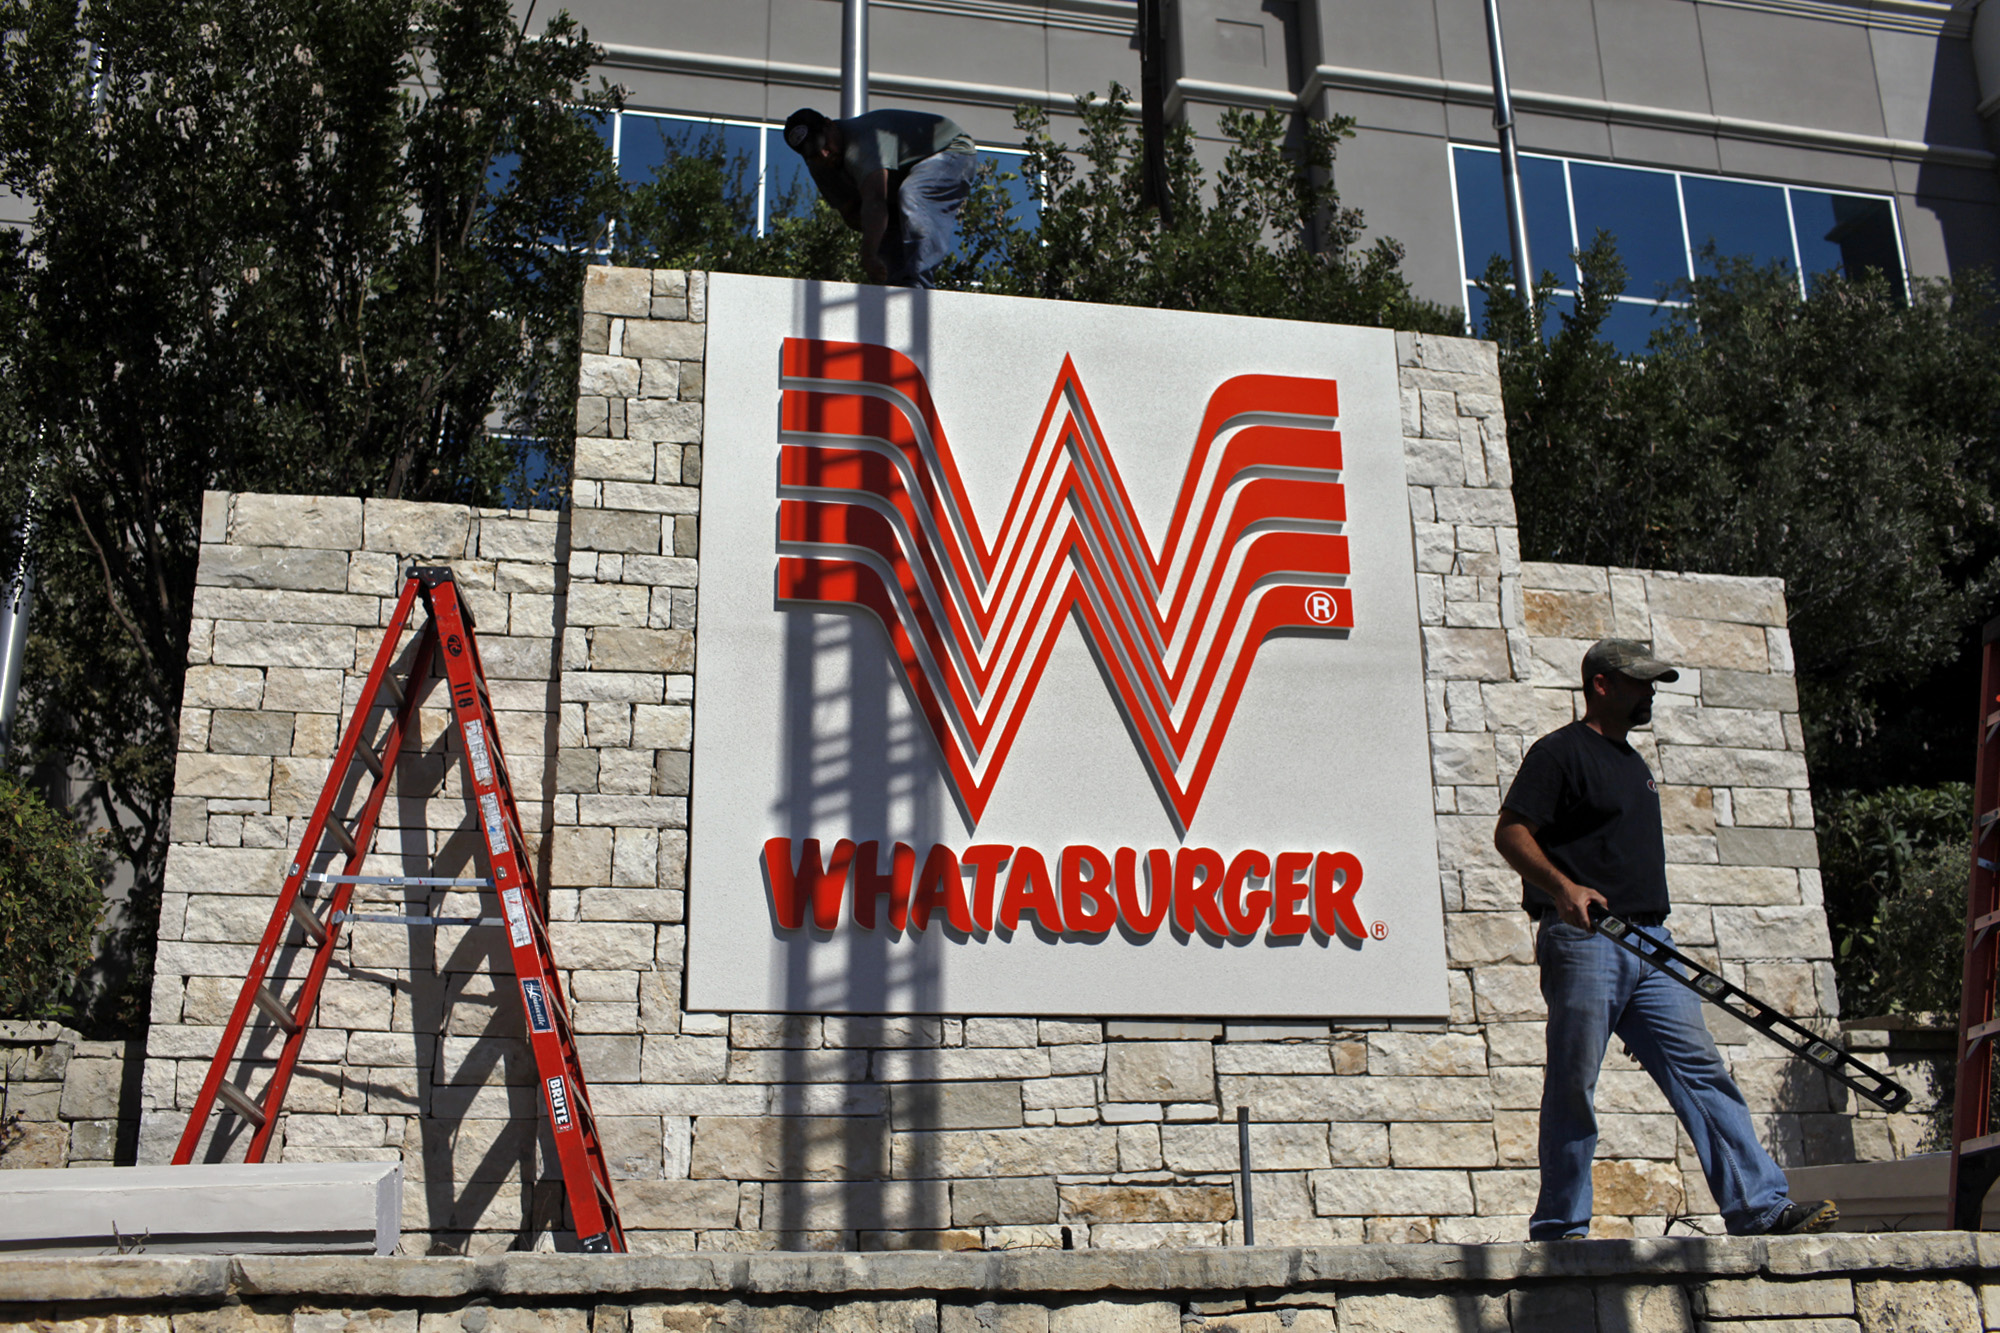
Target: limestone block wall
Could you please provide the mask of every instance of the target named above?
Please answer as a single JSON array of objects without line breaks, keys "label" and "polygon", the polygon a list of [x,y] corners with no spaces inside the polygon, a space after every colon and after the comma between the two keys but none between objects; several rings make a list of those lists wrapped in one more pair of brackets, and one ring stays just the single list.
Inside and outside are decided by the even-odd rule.
[{"label": "limestone block wall", "polygon": [[137,1099],[127,1096],[128,1080],[136,1079],[142,1044],[136,1041],[93,1041],[55,1022],[0,1021],[0,1076],[4,1076],[4,1093],[0,1093],[0,1169],[22,1169],[111,1166],[132,1161]]},{"label": "limestone block wall", "polygon": [[[1399,335],[1396,346],[1425,657],[1452,1006],[1447,1022],[1269,1022],[1049,1021],[1005,1015],[882,1018],[690,1013],[684,1007],[687,799],[693,727],[706,313],[704,274],[593,268],[586,283],[574,501],[566,520],[447,511],[468,535],[453,559],[493,584],[481,642],[505,614],[520,696],[502,725],[519,784],[539,758],[537,832],[553,930],[633,1247],[646,1250],[1217,1246],[1242,1240],[1235,1110],[1250,1109],[1257,1238],[1263,1244],[1519,1239],[1532,1204],[1543,1012],[1518,885],[1491,849],[1492,820],[1526,746],[1576,714],[1575,673],[1587,641],[1609,631],[1654,638],[1683,668],[1645,745],[1668,801],[1678,937],[1731,975],[1823,1030],[1836,1013],[1781,589],[1774,582],[1528,564],[1520,561],[1494,349],[1470,340]],[[189,689],[170,901],[147,1079],[148,1145],[165,1155],[276,885],[283,829],[295,830],[380,623],[382,582],[351,592],[334,570],[386,570],[411,541],[362,531],[358,502],[216,497]],[[530,1242],[561,1208],[532,1132],[540,1105],[512,1012],[492,999],[505,951],[469,938],[347,945],[282,1140],[287,1159],[401,1153],[409,1178],[405,1248],[486,1251]],[[1689,1145],[1647,1077],[1615,1050],[1600,1086],[1599,1232],[1655,1236],[1684,1215],[1719,1231]],[[1802,1164],[1893,1152],[1888,1127],[1859,1118],[1820,1079],[1718,1014],[1714,1027],[1781,1161]],[[488,531],[547,533],[546,564],[487,551]],[[450,774],[420,805],[440,831],[467,823]],[[268,590],[310,578],[317,613]],[[294,699],[310,671],[322,672],[310,708]],[[349,527],[315,516],[353,505]]]}]

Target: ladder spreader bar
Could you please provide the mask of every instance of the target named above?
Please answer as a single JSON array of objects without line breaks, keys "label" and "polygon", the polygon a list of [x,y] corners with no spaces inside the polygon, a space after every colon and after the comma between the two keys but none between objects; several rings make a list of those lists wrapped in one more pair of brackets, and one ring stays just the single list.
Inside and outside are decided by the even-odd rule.
[{"label": "ladder spreader bar", "polygon": [[334,914],[333,919],[337,922],[362,922],[405,925],[415,927],[434,927],[455,926],[478,927],[499,927],[506,923],[501,917],[436,917],[365,913],[342,911]]},{"label": "ladder spreader bar", "polygon": [[429,887],[472,887],[491,888],[494,882],[485,878],[446,878],[438,877],[339,875],[319,872],[305,874],[304,879],[309,882],[335,884],[402,885]]}]

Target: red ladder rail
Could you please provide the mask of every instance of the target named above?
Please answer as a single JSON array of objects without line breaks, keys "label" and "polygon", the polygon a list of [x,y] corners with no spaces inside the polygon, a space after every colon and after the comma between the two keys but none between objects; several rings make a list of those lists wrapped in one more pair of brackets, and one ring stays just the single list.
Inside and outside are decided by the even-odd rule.
[{"label": "red ladder rail", "polygon": [[547,932],[545,905],[524,852],[526,845],[472,625],[447,571],[418,569],[415,575],[436,580],[427,584],[427,593],[466,763],[469,784],[501,904],[526,1020],[525,1025],[579,1243],[586,1252],[624,1252],[625,1247],[609,1171]]},{"label": "red ladder rail", "polygon": [[2000,1174],[2000,1135],[1992,1132],[1991,1115],[1994,1051],[1992,1038],[2000,1032],[1995,1012],[1996,980],[2000,980],[2000,933],[1992,928],[2000,922],[2000,820],[2000,618],[1987,624],[1982,634],[1981,671],[1973,809],[1972,851],[1967,894],[1967,923],[1952,1130],[1952,1151],[1948,1203],[1954,1228],[1979,1231],[1985,1197]]},{"label": "red ladder rail", "polygon": [[[218,1102],[256,1127],[246,1160],[259,1163],[266,1156],[342,925],[352,920],[407,925],[493,925],[507,928],[528,1035],[576,1233],[585,1252],[623,1252],[626,1248],[608,1168],[547,931],[546,909],[533,875],[469,609],[460,600],[449,568],[413,566],[335,759],[173,1159],[176,1164],[191,1163]],[[400,753],[435,657],[442,667],[491,872],[490,880],[362,875],[396,757]],[[495,888],[502,907],[501,917],[453,919],[350,912],[353,886],[362,882]],[[260,1098],[226,1080],[253,1008],[267,1014],[286,1036],[274,1071]],[[272,962],[295,924],[314,950],[304,982],[288,1006],[267,983]],[[427,612],[405,684],[399,685],[391,668],[415,601],[421,597]],[[373,783],[351,828],[333,812],[357,762],[373,773]],[[396,699],[396,711],[378,752],[362,736],[379,694],[385,688]],[[329,835],[349,859],[339,874],[311,871]],[[308,881],[332,885],[325,916],[316,916],[299,894]]]},{"label": "red ladder rail", "polygon": [[[394,681],[391,668],[419,590],[415,580],[407,581],[349,722],[342,735],[326,781],[287,875],[172,1159],[176,1165],[192,1163],[217,1100],[255,1128],[245,1159],[252,1163],[264,1161],[328,966],[338,943],[341,923],[334,915],[345,910],[352,891],[352,882],[335,882],[325,915],[317,915],[299,894],[317,858],[329,849],[346,853],[343,878],[356,876],[368,854],[398,753],[411,723],[433,651],[433,637],[426,635],[417,644],[406,689]],[[272,1077],[259,1097],[227,1081],[253,1008],[269,1016],[285,1035]],[[296,925],[313,951],[304,981],[290,1005],[268,986],[269,973],[280,948]],[[357,762],[370,771],[373,780],[351,829],[333,809]],[[365,741],[367,722],[386,683],[398,705],[379,752]],[[326,847],[330,833],[337,848]]]}]

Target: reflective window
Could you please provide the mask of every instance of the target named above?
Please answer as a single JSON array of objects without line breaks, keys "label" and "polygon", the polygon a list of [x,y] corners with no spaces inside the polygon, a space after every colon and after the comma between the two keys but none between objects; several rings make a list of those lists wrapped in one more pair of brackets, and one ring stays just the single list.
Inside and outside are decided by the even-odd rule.
[{"label": "reflective window", "polygon": [[[775,218],[810,211],[817,194],[802,159],[783,142],[781,125],[625,111],[607,119],[601,132],[611,144],[621,179],[629,186],[646,183],[671,155],[721,150],[727,168],[736,173],[758,204],[753,230],[761,236]],[[1013,173],[1018,179],[1000,183],[1014,203],[1015,220],[1031,224],[1036,212],[1024,181],[1018,180],[1023,154],[1009,150],[981,148],[978,155],[1002,173]]]},{"label": "reflective window", "polygon": [[[1457,188],[1467,279],[1482,275],[1492,255],[1511,261],[1511,241],[1507,223],[1499,155],[1495,153],[1476,153],[1458,152]],[[1574,248],[1563,165],[1558,159],[1524,158],[1521,162],[1523,210],[1527,220],[1531,260],[1537,270],[1554,271],[1565,284],[1576,281],[1570,254]]]},{"label": "reflective window", "polygon": [[1688,277],[1685,243],[1674,175],[1663,172],[1642,171],[1575,161],[1568,166],[1579,248],[1589,244],[1600,229],[1617,237],[1620,257],[1627,270],[1627,292],[1637,296],[1660,297],[1670,284]]},{"label": "reflective window", "polygon": [[1720,257],[1747,257],[1761,266],[1776,260],[1797,267],[1784,188],[1776,186],[1692,175],[1681,177],[1691,254],[1697,269],[1707,273],[1713,267],[1704,263],[1704,253],[1711,244]]},{"label": "reflective window", "polygon": [[1873,267],[1889,274],[1900,295],[1903,291],[1900,257],[1891,202],[1883,198],[1794,189],[1790,191],[1801,264],[1808,278],[1837,268],[1852,278]]},{"label": "reflective window", "polygon": [[[1675,302],[1658,299],[1676,283],[1712,269],[1703,256],[1711,244],[1717,257],[1745,256],[1760,265],[1778,261],[1799,275],[1803,292],[1814,276],[1837,269],[1853,278],[1872,268],[1886,273],[1901,295],[1906,285],[1893,201],[1885,197],[1834,193],[1780,185],[1539,156],[1522,156],[1521,165],[1532,264],[1539,273],[1554,272],[1560,284],[1550,305],[1567,307],[1577,279],[1571,253],[1589,243],[1599,228],[1613,235],[1628,273],[1627,289],[1603,327],[1603,337],[1627,355],[1644,353],[1649,335],[1662,326]],[[1467,305],[1475,329],[1483,319],[1484,302],[1470,283],[1483,275],[1491,256],[1511,254],[1497,149],[1454,145],[1452,157]]]}]

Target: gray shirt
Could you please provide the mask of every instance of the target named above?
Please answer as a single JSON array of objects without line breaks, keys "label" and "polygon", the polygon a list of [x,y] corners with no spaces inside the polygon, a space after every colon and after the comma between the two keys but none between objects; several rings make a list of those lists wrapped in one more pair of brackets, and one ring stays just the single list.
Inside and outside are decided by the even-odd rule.
[{"label": "gray shirt", "polygon": [[917,162],[942,152],[973,152],[973,140],[960,126],[946,117],[914,110],[886,109],[839,121],[847,140],[841,163],[848,178],[858,185],[875,171],[886,169],[896,181]]}]

